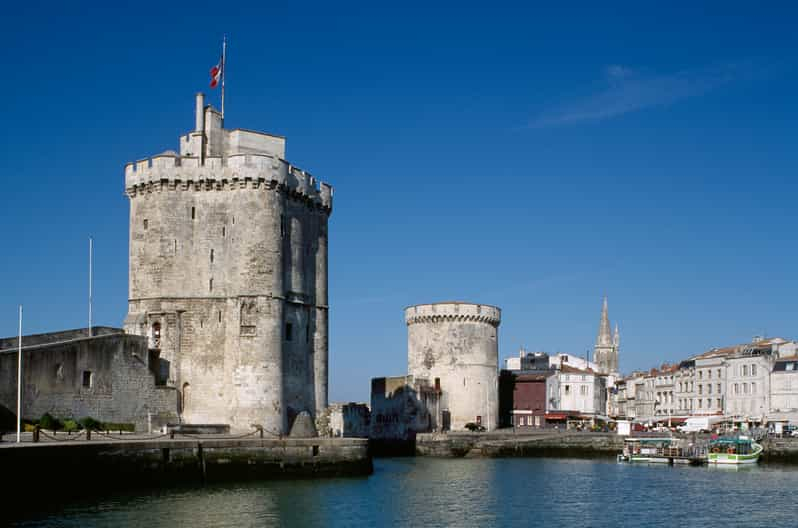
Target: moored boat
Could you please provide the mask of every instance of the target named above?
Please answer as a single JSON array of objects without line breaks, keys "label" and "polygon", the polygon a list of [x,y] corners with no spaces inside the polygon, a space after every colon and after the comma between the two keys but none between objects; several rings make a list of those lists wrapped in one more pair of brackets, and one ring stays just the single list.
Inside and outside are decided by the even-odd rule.
[{"label": "moored boat", "polygon": [[731,465],[756,464],[763,450],[762,445],[758,444],[748,437],[741,436],[739,437],[723,437],[716,439],[710,441],[707,458],[709,464],[727,464]]},{"label": "moored boat", "polygon": [[703,456],[696,447],[685,445],[685,441],[677,438],[667,437],[634,437],[625,439],[622,453],[618,455],[618,462],[669,464],[699,464],[703,462]]}]

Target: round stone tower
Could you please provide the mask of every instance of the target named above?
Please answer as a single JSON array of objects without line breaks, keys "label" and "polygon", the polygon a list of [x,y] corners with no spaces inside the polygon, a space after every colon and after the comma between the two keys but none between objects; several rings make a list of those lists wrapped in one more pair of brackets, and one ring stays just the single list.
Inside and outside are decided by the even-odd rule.
[{"label": "round stone tower", "polygon": [[418,379],[425,379],[441,393],[440,415],[438,423],[453,430],[462,430],[466,423],[473,422],[479,423],[489,430],[496,428],[498,421],[498,329],[502,310],[493,306],[459,302],[442,302],[411,306],[405,309],[405,318],[408,328],[408,373]]},{"label": "round stone tower", "polygon": [[197,94],[195,129],[180,138],[180,153],[170,151],[125,166],[125,188],[130,201],[129,305],[125,328],[130,333],[149,336],[151,353],[164,384],[179,391],[179,412],[184,422],[229,424],[233,429],[246,430],[253,424],[262,424],[268,431],[286,433],[299,413],[306,410],[314,416],[327,406],[328,320],[327,277],[327,227],[332,205],[332,188],[285,161],[285,138],[241,129],[224,130],[222,116]]}]

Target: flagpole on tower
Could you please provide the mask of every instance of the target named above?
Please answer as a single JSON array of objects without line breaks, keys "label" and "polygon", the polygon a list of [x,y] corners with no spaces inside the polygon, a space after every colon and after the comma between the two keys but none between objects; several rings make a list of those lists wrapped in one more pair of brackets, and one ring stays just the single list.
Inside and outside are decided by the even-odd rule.
[{"label": "flagpole on tower", "polygon": [[221,70],[221,111],[222,123],[225,115],[225,88],[226,66],[226,34],[223,37],[222,59]]}]

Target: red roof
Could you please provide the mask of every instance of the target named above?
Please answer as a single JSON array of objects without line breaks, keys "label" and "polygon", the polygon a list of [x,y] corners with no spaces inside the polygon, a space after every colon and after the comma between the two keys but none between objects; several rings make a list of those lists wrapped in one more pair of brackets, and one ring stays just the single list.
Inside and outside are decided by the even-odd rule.
[{"label": "red roof", "polygon": [[588,374],[592,375],[596,373],[590,368],[585,369],[581,369],[567,365],[562,365],[561,370],[563,372],[569,373]]}]

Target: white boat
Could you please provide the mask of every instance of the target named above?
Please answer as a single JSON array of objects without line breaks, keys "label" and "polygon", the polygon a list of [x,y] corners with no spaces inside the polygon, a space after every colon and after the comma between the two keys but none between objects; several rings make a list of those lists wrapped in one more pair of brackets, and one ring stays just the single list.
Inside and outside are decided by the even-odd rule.
[{"label": "white boat", "polygon": [[618,455],[618,462],[644,463],[667,464],[699,464],[704,460],[692,448],[683,446],[683,442],[678,439],[669,437],[636,437],[625,439],[622,453]]}]

